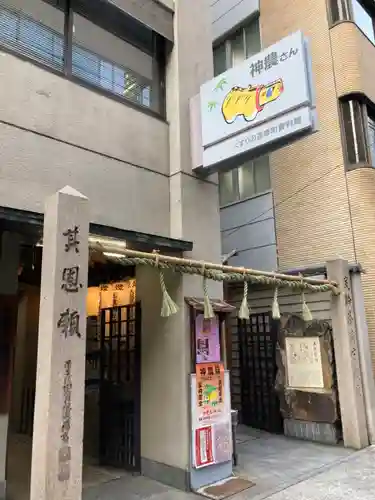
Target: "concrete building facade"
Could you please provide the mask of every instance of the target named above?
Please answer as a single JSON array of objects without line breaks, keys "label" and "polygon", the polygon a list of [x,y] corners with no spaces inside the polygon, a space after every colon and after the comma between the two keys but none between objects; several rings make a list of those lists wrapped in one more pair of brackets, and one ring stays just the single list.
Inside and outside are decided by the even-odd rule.
[{"label": "concrete building facade", "polygon": [[318,131],[265,157],[259,158],[220,176],[222,245],[224,255],[237,248],[237,254],[228,261],[235,265],[271,270],[276,268],[283,271],[319,264],[336,255],[361,264],[365,270],[363,281],[366,312],[373,361],[375,365],[375,335],[374,296],[375,262],[373,256],[373,237],[374,205],[372,196],[375,185],[375,136],[374,117],[375,95],[373,60],[375,56],[374,4],[365,0],[308,0],[301,6],[298,2],[255,0],[236,2],[229,0],[211,0],[211,14],[213,22],[215,74],[219,74],[258,51],[271,45],[291,33],[301,30],[310,41],[318,120]]},{"label": "concrete building facade", "polygon": [[[10,413],[12,407],[32,415],[32,404],[35,379],[26,399],[15,401],[12,386],[14,366],[21,367],[26,353],[30,358],[25,373],[16,375],[18,381],[32,378],[35,368],[38,304],[38,286],[27,292],[27,285],[19,286],[26,268],[25,247],[35,256],[39,249],[45,199],[68,184],[88,197],[90,204],[90,235],[124,243],[134,248],[157,249],[178,255],[186,253],[196,259],[219,262],[221,254],[217,178],[199,179],[192,173],[190,153],[190,132],[187,117],[190,98],[198,92],[201,84],[213,77],[209,5],[196,0],[148,0],[142,3],[129,0],[104,1],[100,0],[0,0],[0,70],[4,90],[0,98],[0,193],[2,245],[1,258],[1,304],[12,320],[1,325],[1,354],[8,363],[1,362],[0,449],[0,499],[5,490],[7,454],[9,459],[9,435],[13,431]],[[181,309],[168,322],[160,316],[161,296],[158,273],[151,269],[141,269],[136,273],[137,299],[143,303],[140,407],[140,469],[146,475],[183,489],[189,488],[190,448],[191,435],[189,421],[190,332],[184,297],[202,295],[202,280],[174,275],[166,278],[169,291]],[[210,284],[210,295],[221,298],[221,285]],[[27,341],[18,350],[13,339],[19,335]],[[32,257],[30,272],[39,267],[38,257]],[[22,399],[22,388],[18,388],[17,397]]]}]

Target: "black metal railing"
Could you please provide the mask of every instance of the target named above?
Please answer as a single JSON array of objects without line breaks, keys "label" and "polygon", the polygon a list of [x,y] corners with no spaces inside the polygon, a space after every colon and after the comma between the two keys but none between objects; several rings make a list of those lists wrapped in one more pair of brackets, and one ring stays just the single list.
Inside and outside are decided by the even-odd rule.
[{"label": "black metal railing", "polygon": [[39,62],[58,71],[65,72],[98,88],[150,109],[154,82],[115,62],[105,58],[74,41],[72,45],[71,68],[65,68],[64,49],[65,40],[64,35],[34,19],[22,11],[3,5],[0,1],[0,44],[5,47],[15,52]]}]

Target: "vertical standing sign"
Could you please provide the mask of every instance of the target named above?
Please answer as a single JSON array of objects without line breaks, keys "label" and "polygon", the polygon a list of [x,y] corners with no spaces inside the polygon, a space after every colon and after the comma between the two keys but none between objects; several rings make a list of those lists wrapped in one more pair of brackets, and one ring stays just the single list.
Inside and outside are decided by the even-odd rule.
[{"label": "vertical standing sign", "polygon": [[193,444],[193,464],[196,469],[219,463],[230,461],[232,452],[231,429],[230,398],[229,384],[225,384],[225,377],[224,364],[221,358],[220,331],[219,319],[217,315],[207,321],[202,314],[195,317],[194,327],[196,364],[195,369],[195,375],[192,381],[192,391],[194,392],[192,400]]},{"label": "vertical standing sign", "polygon": [[88,262],[88,238],[89,224],[88,201],[82,194],[67,186],[47,200],[44,224],[41,296],[39,325],[37,374],[32,459],[30,500],[80,500],[82,496],[82,452],[84,405],[85,357],[86,341],[86,305]]}]

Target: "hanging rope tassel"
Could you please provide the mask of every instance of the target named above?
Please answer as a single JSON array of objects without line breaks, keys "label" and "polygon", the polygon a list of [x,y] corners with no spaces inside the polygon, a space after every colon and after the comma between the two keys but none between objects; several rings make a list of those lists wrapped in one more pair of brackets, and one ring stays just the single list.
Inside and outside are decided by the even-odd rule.
[{"label": "hanging rope tassel", "polygon": [[302,315],[303,319],[305,322],[309,322],[313,320],[313,318],[310,310],[307,304],[304,291],[302,291]]},{"label": "hanging rope tassel", "polygon": [[207,283],[207,279],[204,275],[203,279],[203,283],[204,301],[204,319],[211,319],[215,317],[211,302],[208,294]]},{"label": "hanging rope tassel", "polygon": [[[302,298],[302,317],[305,322],[309,322],[313,320],[312,315],[306,301],[304,289],[302,286],[301,290],[302,290],[301,294]],[[300,276],[302,284],[303,286],[303,277],[301,273]]]},{"label": "hanging rope tassel", "polygon": [[162,271],[160,269],[160,282],[162,293],[162,299],[161,316],[164,317],[168,317],[178,312],[179,309],[176,303],[173,301],[168,292],[165,284],[164,275]]},{"label": "hanging rope tassel", "polygon": [[[162,298],[161,317],[168,317],[178,312],[179,308],[172,299],[169,294],[166,287],[165,282],[163,271],[159,268],[159,273],[160,283],[162,294]],[[154,253],[158,254],[156,255],[155,264],[158,269],[159,267],[159,255],[155,250]]]},{"label": "hanging rope tassel", "polygon": [[278,300],[278,288],[276,285],[274,292],[274,296],[272,308],[272,318],[275,320],[279,320],[281,316],[280,314],[280,310]]},{"label": "hanging rope tassel", "polygon": [[250,318],[250,312],[248,304],[248,282],[244,280],[244,292],[242,302],[239,311],[238,317],[241,319],[245,320]]}]

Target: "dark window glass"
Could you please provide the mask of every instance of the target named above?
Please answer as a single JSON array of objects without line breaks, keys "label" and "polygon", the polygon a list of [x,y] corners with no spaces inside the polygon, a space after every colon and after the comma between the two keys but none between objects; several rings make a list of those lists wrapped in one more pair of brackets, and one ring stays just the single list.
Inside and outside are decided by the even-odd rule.
[{"label": "dark window glass", "polygon": [[254,21],[244,28],[245,32],[245,43],[246,59],[258,53],[261,49],[261,40],[260,33],[259,18],[255,18]]},{"label": "dark window glass", "polygon": [[64,39],[64,16],[63,12],[39,0],[37,0],[30,4],[14,0],[9,0],[6,2],[0,2],[0,43],[7,47],[20,53],[25,56],[32,58],[57,70],[62,70],[64,63],[63,53]]},{"label": "dark window glass", "polygon": [[227,44],[223,43],[213,49],[214,63],[214,75],[216,76],[226,71],[227,70],[226,53],[226,45]]},{"label": "dark window glass", "polygon": [[375,113],[370,110],[368,112],[368,129],[369,145],[370,155],[371,165],[375,167]]},{"label": "dark window glass", "polygon": [[346,20],[350,19],[349,8],[349,4],[351,0],[330,0],[330,5],[331,23],[335,23],[341,20]]},{"label": "dark window glass", "polygon": [[342,114],[344,126],[346,146],[348,160],[350,164],[366,163],[368,161],[366,145],[365,132],[363,113],[363,105],[356,101],[347,101],[341,103]]},{"label": "dark window glass", "polygon": [[221,206],[248,198],[271,189],[270,172],[269,158],[267,154],[254,160],[246,162],[241,166],[230,171],[219,174],[219,186],[220,204]]},{"label": "dark window glass", "polygon": [[237,184],[236,179],[235,171],[224,172],[219,174],[219,189],[220,205],[226,205],[233,202],[238,201],[239,197]]},{"label": "dark window glass", "polygon": [[104,89],[146,107],[153,107],[157,111],[158,103],[154,97],[154,84],[153,79],[154,63],[152,55],[148,54],[131,44],[105,30],[79,14],[74,14],[74,22],[72,73],[76,76]]},{"label": "dark window glass", "polygon": [[259,18],[255,18],[249,23],[235,32],[219,45],[213,49],[214,59],[214,75],[216,76],[224,72],[228,69],[239,64],[248,58],[259,52],[261,49],[261,45],[259,23]]},{"label": "dark window glass", "polygon": [[244,29],[241,29],[235,33],[228,42],[230,49],[230,59],[229,63],[230,67],[234,67],[240,64],[246,60],[246,49],[245,42]]},{"label": "dark window glass", "polygon": [[331,21],[333,24],[337,22],[341,19],[339,5],[339,1],[341,0],[330,0],[330,11]]},{"label": "dark window glass", "polygon": [[239,199],[245,199],[252,196],[256,193],[254,165],[254,162],[250,161],[239,167],[237,171],[238,173],[239,195]]},{"label": "dark window glass", "polygon": [[255,160],[254,161],[254,173],[256,193],[260,193],[269,190],[271,186],[269,156],[265,155]]},{"label": "dark window glass", "polygon": [[[373,11],[372,13],[365,3],[358,0],[352,0],[353,20],[357,25],[370,40],[371,42],[375,44],[375,29],[374,20],[375,16]],[[374,5],[374,12],[375,10],[375,3]]]},{"label": "dark window glass", "polygon": [[74,43],[72,51],[72,68],[73,74],[85,80],[94,85],[100,85],[100,62],[99,57],[87,50]]}]

